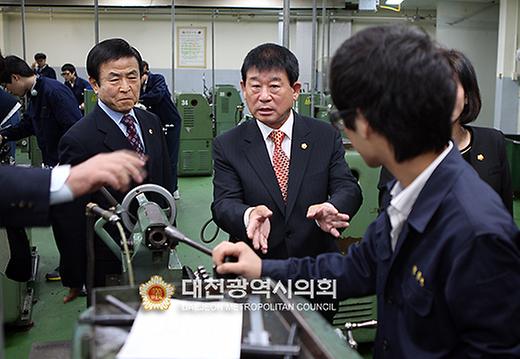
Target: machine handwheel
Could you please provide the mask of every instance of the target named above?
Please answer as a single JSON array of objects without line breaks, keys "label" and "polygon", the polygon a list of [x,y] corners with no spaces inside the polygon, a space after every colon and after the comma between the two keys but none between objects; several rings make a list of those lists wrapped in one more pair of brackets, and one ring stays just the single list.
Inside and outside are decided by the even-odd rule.
[{"label": "machine handwheel", "polygon": [[138,186],[129,191],[122,201],[121,205],[123,209],[123,213],[121,215],[122,220],[124,225],[128,231],[132,231],[136,225],[136,221],[133,220],[129,214],[130,206],[134,199],[140,194],[144,194],[148,198],[147,194],[154,193],[160,195],[169,206],[165,208],[161,207],[165,211],[169,221],[171,225],[174,223],[176,216],[176,210],[175,201],[171,193],[164,188],[158,185],[152,184],[145,184]]}]

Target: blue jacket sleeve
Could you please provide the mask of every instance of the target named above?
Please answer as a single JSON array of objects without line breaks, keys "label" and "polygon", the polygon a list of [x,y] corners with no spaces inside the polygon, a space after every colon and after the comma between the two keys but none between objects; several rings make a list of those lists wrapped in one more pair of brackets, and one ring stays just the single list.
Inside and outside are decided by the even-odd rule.
[{"label": "blue jacket sleeve", "polygon": [[481,235],[465,245],[454,260],[454,266],[445,282],[445,294],[449,311],[465,345],[466,357],[477,357],[485,353],[492,357],[510,357],[513,352],[517,358],[520,352],[520,239],[517,231],[514,241],[506,240],[497,235]]},{"label": "blue jacket sleeve", "polygon": [[159,104],[164,96],[168,96],[169,94],[165,80],[163,76],[159,74],[150,74],[149,81],[147,85],[147,91],[140,95],[140,100],[144,102],[147,106]]},{"label": "blue jacket sleeve", "polygon": [[309,280],[316,280],[325,278],[330,279],[336,279],[338,298],[336,299],[343,300],[352,297],[364,296],[375,293],[376,287],[377,258],[375,251],[375,246],[370,236],[372,225],[370,226],[364,240],[357,244],[351,246],[347,255],[342,255],[338,253],[328,253],[322,254],[314,258],[310,257],[300,258],[290,258],[286,260],[262,260],[262,277],[269,277],[274,280],[278,280],[284,282],[288,280],[304,279]]},{"label": "blue jacket sleeve", "polygon": [[64,130],[67,130],[79,120],[82,116],[81,112],[78,107],[77,103],[72,93],[69,89],[64,86],[61,86],[54,89],[51,94],[48,98],[48,103],[51,109],[53,114],[58,114],[55,118],[56,120]]},{"label": "blue jacket sleeve", "polygon": [[34,129],[32,124],[32,120],[29,114],[26,112],[21,119],[16,125],[9,127],[4,130],[0,131],[0,134],[8,140],[12,140],[14,141],[34,135]]}]

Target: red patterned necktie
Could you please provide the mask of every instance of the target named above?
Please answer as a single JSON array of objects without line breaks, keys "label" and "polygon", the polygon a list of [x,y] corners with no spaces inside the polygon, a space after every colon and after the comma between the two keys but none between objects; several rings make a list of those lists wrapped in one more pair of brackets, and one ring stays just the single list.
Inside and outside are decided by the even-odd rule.
[{"label": "red patterned necktie", "polygon": [[125,115],[124,115],[122,119],[122,123],[126,126],[127,130],[127,137],[132,147],[136,152],[140,154],[144,154],[144,151],[142,143],[137,133],[135,125],[135,121],[131,114],[127,114]]},{"label": "red patterned necktie", "polygon": [[287,203],[288,187],[289,167],[290,161],[289,159],[283,150],[281,145],[285,136],[284,132],[277,130],[273,130],[269,135],[274,144],[273,161],[273,166],[278,183],[281,191],[282,197],[285,203]]}]

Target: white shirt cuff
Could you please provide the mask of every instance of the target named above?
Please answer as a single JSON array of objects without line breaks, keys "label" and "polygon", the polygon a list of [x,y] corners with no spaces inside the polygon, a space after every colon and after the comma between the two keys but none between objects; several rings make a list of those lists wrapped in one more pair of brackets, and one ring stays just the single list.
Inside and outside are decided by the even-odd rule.
[{"label": "white shirt cuff", "polygon": [[62,165],[62,166],[58,166],[52,169],[51,175],[50,194],[50,205],[58,204],[72,201],[74,198],[73,194],[69,187],[66,183],[67,178],[69,177],[71,165]]},{"label": "white shirt cuff", "polygon": [[250,214],[254,209],[256,207],[249,207],[244,213],[243,219],[246,230],[249,224],[249,218]]}]

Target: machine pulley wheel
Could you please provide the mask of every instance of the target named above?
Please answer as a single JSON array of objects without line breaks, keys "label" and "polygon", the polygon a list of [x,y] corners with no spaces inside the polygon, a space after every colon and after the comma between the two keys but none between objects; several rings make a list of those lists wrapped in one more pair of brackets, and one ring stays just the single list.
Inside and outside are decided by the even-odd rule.
[{"label": "machine pulley wheel", "polygon": [[123,211],[121,217],[124,225],[128,231],[133,231],[136,224],[136,220],[132,219],[129,213],[131,203],[139,194],[143,194],[150,200],[147,194],[154,193],[161,196],[168,205],[168,207],[164,208],[168,217],[170,224],[174,223],[176,216],[176,210],[175,201],[171,193],[161,186],[153,184],[144,184],[134,188],[127,193],[121,204]]}]

